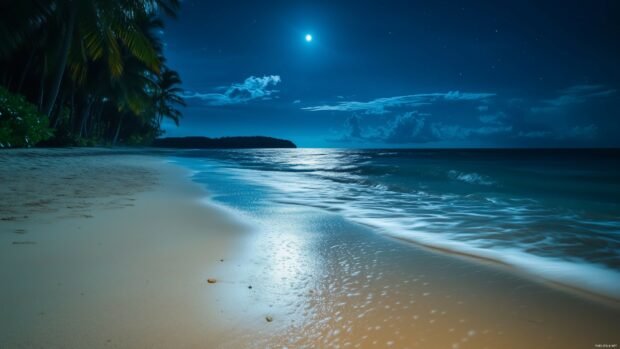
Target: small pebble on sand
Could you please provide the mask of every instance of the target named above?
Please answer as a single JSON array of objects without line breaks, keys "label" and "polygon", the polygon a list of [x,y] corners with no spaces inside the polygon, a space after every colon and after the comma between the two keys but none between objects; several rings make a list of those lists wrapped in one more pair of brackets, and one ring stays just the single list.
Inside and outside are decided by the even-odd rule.
[{"label": "small pebble on sand", "polygon": [[267,322],[272,322],[273,320],[274,319],[270,316],[266,316],[266,318],[265,318]]}]

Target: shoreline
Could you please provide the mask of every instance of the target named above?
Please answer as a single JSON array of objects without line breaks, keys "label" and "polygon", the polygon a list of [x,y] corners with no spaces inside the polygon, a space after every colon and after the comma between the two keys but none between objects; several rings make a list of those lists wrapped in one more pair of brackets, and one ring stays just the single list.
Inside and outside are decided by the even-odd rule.
[{"label": "shoreline", "polygon": [[604,305],[616,308],[620,310],[620,299],[597,292],[584,287],[580,287],[567,283],[560,282],[520,268],[501,260],[447,248],[444,248],[430,244],[426,244],[408,239],[385,234],[385,237],[401,242],[401,243],[420,247],[439,254],[463,259],[469,263],[478,263],[504,269],[505,270],[528,279],[536,283],[550,287],[556,288],[560,291],[570,293],[582,298],[600,303]]},{"label": "shoreline", "polygon": [[[103,150],[84,152],[75,149],[67,152],[50,150],[22,151],[29,155],[21,161],[0,152],[0,179],[13,170],[21,169],[24,176],[7,181],[2,194],[13,199],[13,212],[0,211],[0,218],[20,217],[19,210],[31,210],[26,219],[0,220],[0,278],[11,281],[0,290],[4,314],[0,314],[0,345],[31,347],[197,347],[236,348],[341,346],[362,348],[380,346],[409,347],[561,347],[619,342],[615,330],[620,309],[537,281],[514,270],[402,241],[317,209],[279,205],[260,208],[250,217],[219,203],[202,183],[191,180],[191,170],[162,156],[109,153]],[[207,284],[207,278],[215,278],[217,283]],[[17,240],[34,244],[12,244]],[[578,319],[589,318],[585,325]]]},{"label": "shoreline", "polygon": [[[467,261],[477,263],[482,261],[506,268],[522,276],[528,277],[533,281],[560,288],[565,291],[575,293],[589,299],[593,299],[620,308],[620,292],[615,286],[620,280],[620,275],[615,270],[587,262],[570,262],[549,257],[542,257],[532,254],[524,254],[523,251],[486,249],[470,245],[453,240],[438,239],[435,237],[427,238],[427,234],[421,233],[419,237],[399,233],[400,226],[384,226],[372,220],[361,219],[344,214],[344,218],[355,224],[371,228],[374,233],[408,244],[425,248],[438,253],[465,257]],[[323,212],[334,212],[319,203],[305,203],[288,202],[288,204],[317,209]],[[201,168],[198,161],[197,169],[193,168],[195,160],[190,160],[185,164],[179,164],[199,173]],[[571,269],[580,268],[580,273],[571,273]]]}]

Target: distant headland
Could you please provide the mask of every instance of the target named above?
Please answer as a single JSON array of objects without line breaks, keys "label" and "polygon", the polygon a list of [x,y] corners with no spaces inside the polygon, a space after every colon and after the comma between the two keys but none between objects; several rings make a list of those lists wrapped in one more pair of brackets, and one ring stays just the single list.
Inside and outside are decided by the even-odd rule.
[{"label": "distant headland", "polygon": [[156,147],[175,148],[223,149],[264,148],[298,148],[292,141],[287,140],[261,136],[251,136],[249,137],[224,137],[220,138],[198,137],[173,137],[154,139],[152,146]]}]

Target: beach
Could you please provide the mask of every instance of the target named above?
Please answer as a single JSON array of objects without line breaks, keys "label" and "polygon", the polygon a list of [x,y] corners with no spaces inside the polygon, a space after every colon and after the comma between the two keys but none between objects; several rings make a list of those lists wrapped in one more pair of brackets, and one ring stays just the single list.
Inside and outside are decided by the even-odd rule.
[{"label": "beach", "polygon": [[472,348],[595,348],[599,345],[619,346],[620,304],[616,298],[567,287],[496,262],[430,248],[377,233],[372,227],[352,221],[338,213],[297,204],[272,205],[244,203],[258,209],[243,212],[208,190],[218,186],[229,195],[250,199],[242,182],[219,183],[209,178],[206,188],[190,169],[162,150],[118,149],[37,149],[0,152],[0,322],[0,347],[5,348]]}]

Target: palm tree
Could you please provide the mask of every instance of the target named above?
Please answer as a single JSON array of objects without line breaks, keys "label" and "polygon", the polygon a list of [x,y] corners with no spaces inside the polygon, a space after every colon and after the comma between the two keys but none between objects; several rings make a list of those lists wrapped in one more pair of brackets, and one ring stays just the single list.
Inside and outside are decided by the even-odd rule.
[{"label": "palm tree", "polygon": [[[62,42],[59,47],[58,58],[58,64],[50,80],[50,89],[42,110],[46,115],[50,115],[56,101],[67,65],[70,56],[95,61],[102,59],[106,60],[112,76],[120,76],[123,71],[123,60],[121,54],[121,44],[134,56],[155,71],[159,70],[160,63],[159,56],[148,39],[136,24],[136,19],[152,13],[160,7],[167,11],[179,8],[179,0],[129,0],[125,1],[103,0],[65,0],[59,2],[53,14],[58,18],[62,18]],[[79,76],[79,71],[73,71],[74,75]]]},{"label": "palm tree", "polygon": [[182,113],[176,108],[179,106],[186,106],[185,102],[181,96],[182,90],[179,86],[182,82],[178,73],[165,67],[164,67],[161,72],[156,81],[157,88],[153,97],[156,114],[156,125],[159,130],[164,117],[173,121],[178,126]]},{"label": "palm tree", "polygon": [[180,0],[19,0],[8,6],[3,0],[0,4],[0,76],[4,85],[25,95],[38,104],[41,111],[49,117],[52,124],[65,130],[66,139],[79,139],[83,136],[105,137],[117,141],[125,124],[130,128],[121,134],[140,136],[157,134],[163,118],[169,118],[178,124],[181,114],[177,108],[186,104],[180,96],[180,79],[177,73],[164,66],[163,47],[156,32],[164,26],[158,14],[163,12],[173,17],[180,6]]}]

